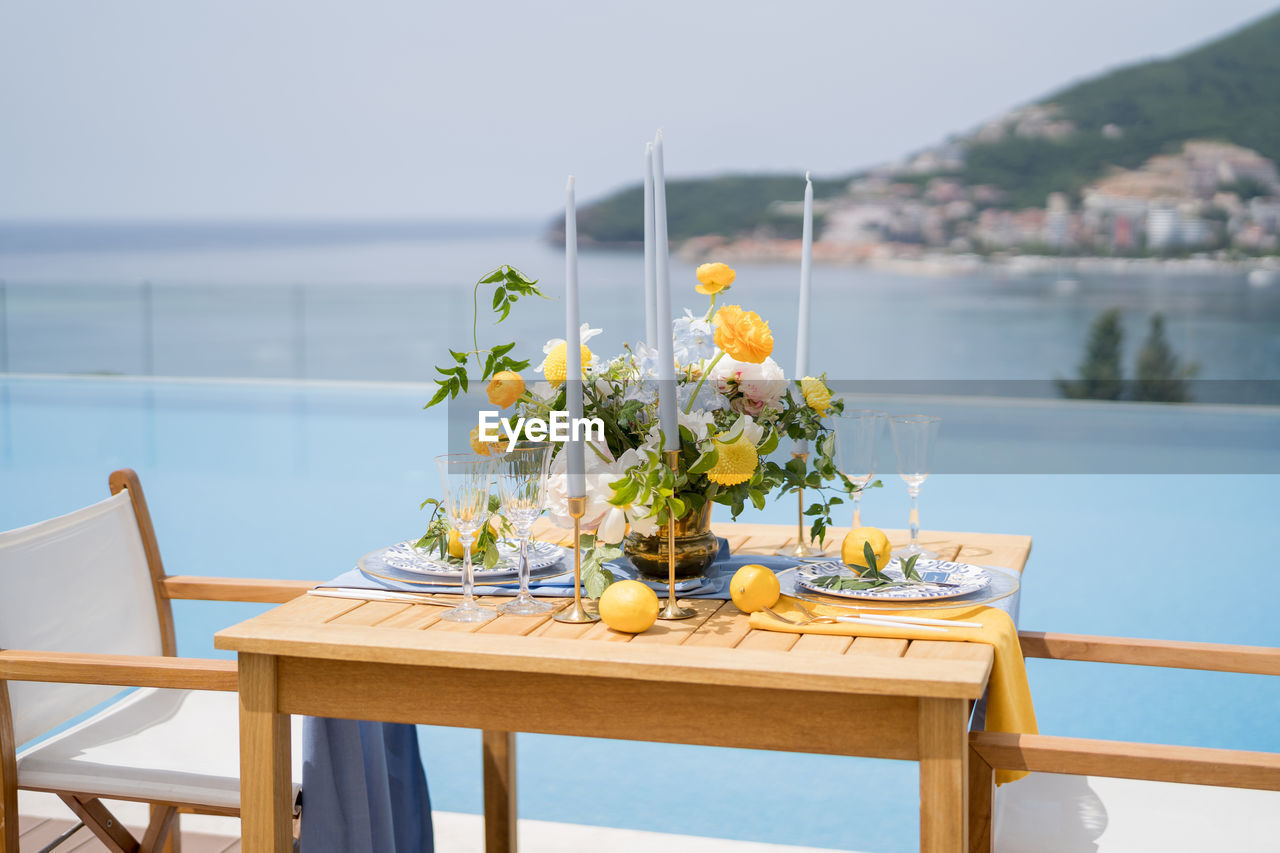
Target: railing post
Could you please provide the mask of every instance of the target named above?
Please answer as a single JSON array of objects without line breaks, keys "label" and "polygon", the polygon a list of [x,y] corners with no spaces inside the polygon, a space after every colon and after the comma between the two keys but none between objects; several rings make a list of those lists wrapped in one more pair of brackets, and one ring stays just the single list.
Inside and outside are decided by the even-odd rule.
[{"label": "railing post", "polygon": [[142,337],[143,353],[143,373],[148,376],[154,376],[154,326],[152,285],[150,281],[143,281],[141,287],[143,332]]},{"label": "railing post", "polygon": [[304,286],[300,284],[295,284],[292,292],[294,335],[294,379],[305,379],[307,374],[306,365],[306,296]]},{"label": "railing post", "polygon": [[7,283],[0,278],[0,373],[7,373],[9,369],[9,337],[7,311]]}]

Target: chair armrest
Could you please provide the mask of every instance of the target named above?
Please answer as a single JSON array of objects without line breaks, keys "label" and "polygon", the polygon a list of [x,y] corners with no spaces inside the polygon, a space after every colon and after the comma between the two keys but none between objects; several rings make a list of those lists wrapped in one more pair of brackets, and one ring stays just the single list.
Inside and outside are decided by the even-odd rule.
[{"label": "chair armrest", "polygon": [[1122,778],[1266,790],[1280,790],[1280,754],[1204,748],[992,732],[971,732],[970,745],[991,768]]},{"label": "chair armrest", "polygon": [[237,691],[237,665],[235,661],[157,656],[114,655],[18,650],[0,650],[0,680],[73,683],[227,691]]},{"label": "chair armrest", "polygon": [[1101,662],[1268,675],[1280,675],[1280,648],[1262,647],[1064,634],[1021,631],[1019,637],[1024,657]]},{"label": "chair armrest", "polygon": [[251,602],[264,603],[285,603],[324,582],[321,581],[256,579],[186,576],[169,576],[163,580],[165,597],[176,599]]}]

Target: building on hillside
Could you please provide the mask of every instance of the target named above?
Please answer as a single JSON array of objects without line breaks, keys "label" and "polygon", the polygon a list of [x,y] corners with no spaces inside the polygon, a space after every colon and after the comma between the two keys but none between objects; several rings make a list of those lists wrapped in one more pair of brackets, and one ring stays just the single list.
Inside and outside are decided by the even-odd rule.
[{"label": "building on hillside", "polygon": [[1043,241],[1049,247],[1059,249],[1066,248],[1074,243],[1072,231],[1072,217],[1069,200],[1064,193],[1056,192],[1048,196],[1044,220]]}]

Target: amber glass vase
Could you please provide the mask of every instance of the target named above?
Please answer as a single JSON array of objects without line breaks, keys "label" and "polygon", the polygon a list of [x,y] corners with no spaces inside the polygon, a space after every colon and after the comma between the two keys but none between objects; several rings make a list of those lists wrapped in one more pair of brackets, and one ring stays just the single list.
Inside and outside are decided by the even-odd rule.
[{"label": "amber glass vase", "polygon": [[[716,558],[719,546],[717,539],[710,529],[712,503],[708,500],[698,513],[689,513],[675,521],[675,575],[677,580],[693,578],[703,575]],[[624,554],[637,569],[642,578],[665,582],[668,578],[668,529],[664,524],[653,536],[641,536],[631,533],[626,536],[623,545]]]}]

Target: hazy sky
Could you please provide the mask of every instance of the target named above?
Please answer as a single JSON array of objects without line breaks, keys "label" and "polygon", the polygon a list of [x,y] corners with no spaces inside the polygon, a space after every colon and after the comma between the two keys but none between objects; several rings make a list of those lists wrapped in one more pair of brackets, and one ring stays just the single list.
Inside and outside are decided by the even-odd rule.
[{"label": "hazy sky", "polygon": [[303,217],[543,217],[557,209],[567,173],[578,175],[579,197],[589,199],[638,178],[644,141],[664,127],[669,175],[786,168],[836,174],[895,157],[1096,71],[1186,48],[1265,13],[1276,0],[863,0],[554,2],[204,0],[3,0],[0,4],[0,218]]}]

